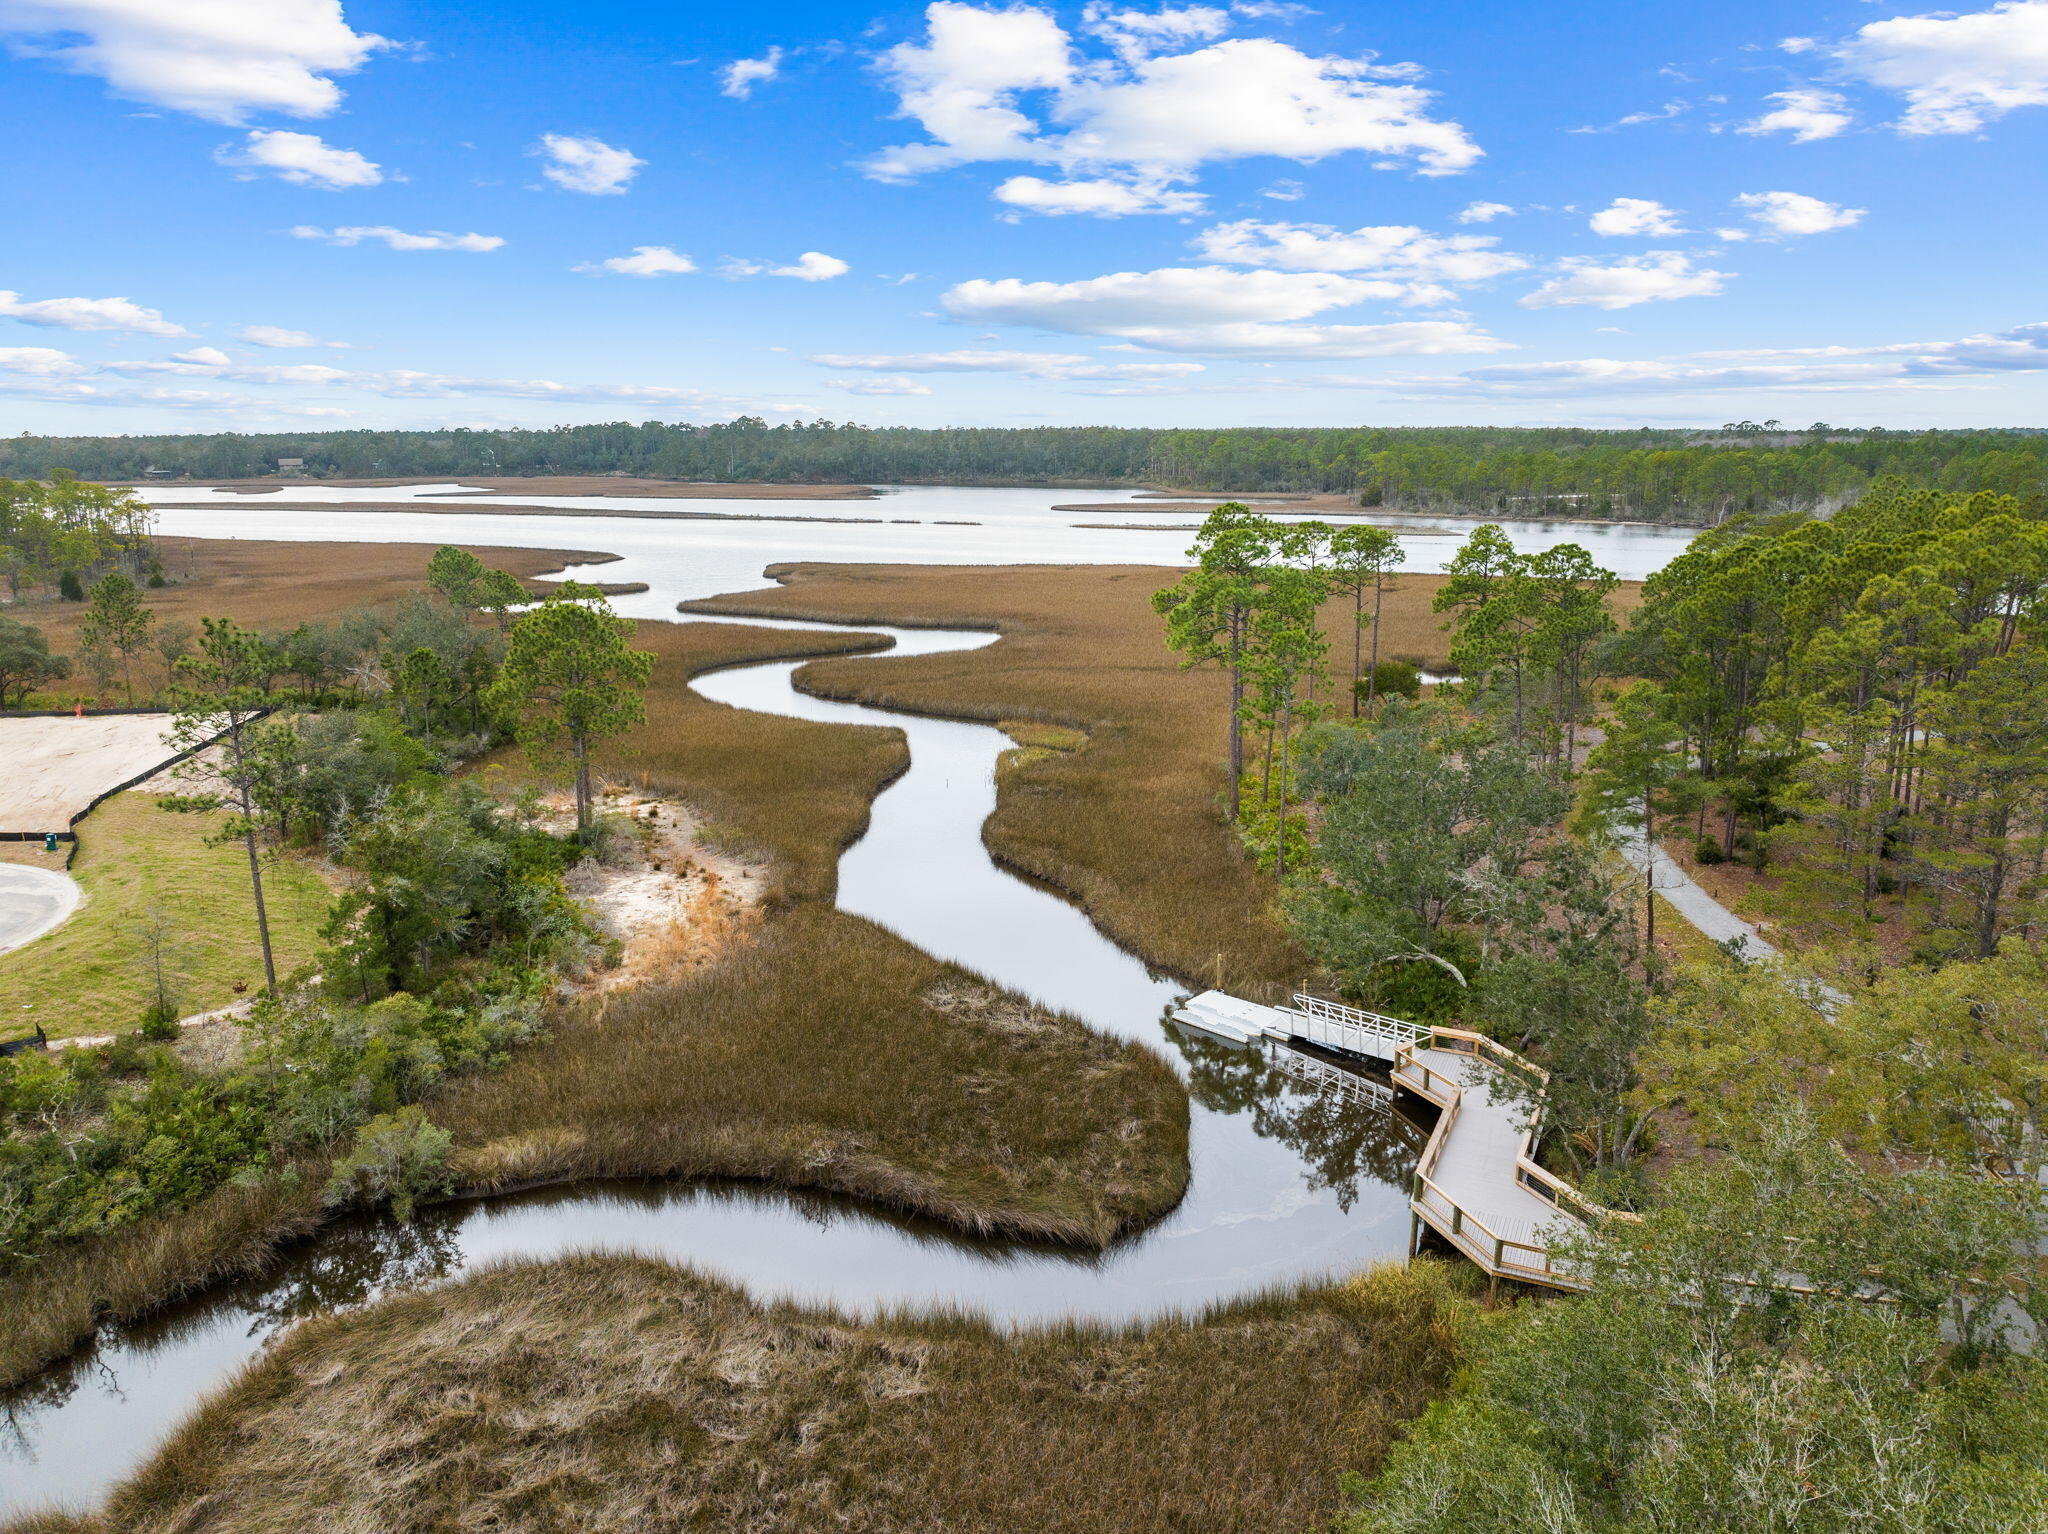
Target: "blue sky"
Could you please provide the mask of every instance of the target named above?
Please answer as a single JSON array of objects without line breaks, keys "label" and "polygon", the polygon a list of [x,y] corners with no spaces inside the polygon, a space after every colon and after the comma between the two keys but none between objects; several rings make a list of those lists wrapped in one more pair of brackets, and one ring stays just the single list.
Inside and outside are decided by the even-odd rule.
[{"label": "blue sky", "polygon": [[1710,424],[1741,417],[1890,426],[2047,425],[2048,0],[1925,14],[1886,4],[1407,4],[730,6],[361,0],[0,0],[0,130],[11,145],[0,273],[0,430],[85,433],[827,417],[887,424]]}]

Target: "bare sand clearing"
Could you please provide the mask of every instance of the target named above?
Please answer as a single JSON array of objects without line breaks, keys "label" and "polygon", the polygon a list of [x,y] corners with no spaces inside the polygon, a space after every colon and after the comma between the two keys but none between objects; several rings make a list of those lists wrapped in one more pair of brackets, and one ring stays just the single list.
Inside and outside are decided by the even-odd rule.
[{"label": "bare sand clearing", "polygon": [[311,484],[345,488],[377,488],[456,482],[465,488],[450,495],[525,494],[553,496],[613,495],[689,499],[814,500],[871,499],[878,493],[867,485],[833,484],[740,483],[682,481],[603,475],[478,478],[461,475],[452,480],[434,480],[418,475],[404,478],[368,479],[298,479],[271,478],[177,482],[181,487],[215,488],[248,495],[276,495],[286,499],[294,485]]},{"label": "bare sand clearing", "polygon": [[[587,859],[569,871],[568,886],[621,947],[620,965],[595,980],[601,990],[674,975],[706,964],[732,942],[750,934],[768,884],[764,867],[708,845],[702,833],[702,818],[684,804],[608,782],[602,788],[601,809],[629,819],[637,834],[637,846],[617,867]],[[554,817],[549,829],[564,831],[573,826],[573,811],[566,795],[554,795],[547,801]]]},{"label": "bare sand clearing", "polygon": [[165,713],[76,717],[9,717],[0,721],[0,831],[46,832],[67,830],[70,819],[105,793],[170,760],[176,751],[163,742],[170,720]]}]

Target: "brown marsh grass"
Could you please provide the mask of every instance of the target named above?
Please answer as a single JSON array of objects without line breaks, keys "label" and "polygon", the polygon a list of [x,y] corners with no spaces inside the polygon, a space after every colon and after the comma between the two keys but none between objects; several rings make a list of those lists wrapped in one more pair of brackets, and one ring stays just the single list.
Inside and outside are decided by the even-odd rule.
[{"label": "brown marsh grass", "polygon": [[937,960],[868,922],[811,901],[770,917],[758,939],[688,978],[611,993],[602,1004],[572,1010],[546,1048],[527,1052],[502,1072],[471,1079],[434,1105],[433,1117],[457,1135],[456,1172],[469,1191],[490,1192],[551,1181],[639,1174],[738,1176],[854,1194],[973,1230],[1098,1245],[1173,1208],[1187,1185],[1187,1100],[1171,1070],[1152,1050],[1100,1036],[1072,1018],[1040,1010]]},{"label": "brown marsh grass", "polygon": [[262,1269],[281,1243],[316,1228],[324,1217],[319,1193],[327,1177],[324,1161],[298,1162],[286,1176],[269,1176],[249,1187],[227,1186],[179,1211],[144,1217],[110,1235],[48,1252],[0,1283],[0,1387],[20,1380],[89,1337],[100,1320],[131,1321],[207,1284]]},{"label": "brown marsh grass", "polygon": [[[869,638],[708,624],[641,624],[639,643],[657,653],[646,726],[613,748],[607,770],[677,792],[712,813],[730,836],[775,858],[785,898],[768,914],[758,946],[676,985],[640,988],[563,1009],[553,1044],[521,1055],[503,1075],[458,1084],[427,1110],[459,1133],[465,1173],[484,1189],[623,1172],[699,1172],[761,1177],[859,1193],[978,1227],[1098,1244],[1173,1207],[1186,1183],[1186,1098],[1169,1071],[1148,1053],[1003,1001],[962,1006],[961,973],[818,901],[831,894],[837,851],[861,833],[873,794],[907,761],[900,731],[816,724],[725,708],[686,690],[687,677],[720,666],[869,645]],[[0,1383],[17,1379],[88,1337],[99,1318],[130,1319],[207,1283],[260,1268],[277,1244],[319,1225],[322,1166],[308,1162],[296,1181],[226,1189],[187,1208],[39,1258],[34,1284],[0,1283]]]},{"label": "brown marsh grass", "polygon": [[863,1323],[818,1310],[757,1304],[735,1289],[652,1258],[592,1255],[485,1270],[454,1284],[302,1324],[211,1401],[96,1516],[15,1524],[45,1534],[260,1534],[313,1529],[351,1534],[492,1530],[500,1534],[600,1534],[689,1529],[865,1534],[1212,1534],[1299,1534],[1326,1525],[1341,1506],[1340,1473],[1374,1468],[1396,1433],[1447,1380],[1464,1303],[1436,1264],[1379,1269],[1345,1283],[1249,1300],[1194,1318],[1123,1328],[1072,1325],[1016,1334],[961,1318],[898,1316]]},{"label": "brown marsh grass", "polygon": [[[330,621],[358,608],[385,606],[422,587],[434,544],[332,543],[162,537],[154,540],[173,584],[140,593],[160,622],[182,621],[197,629],[200,617],[230,617],[243,626],[265,630],[288,629],[302,622]],[[609,561],[617,556],[583,551],[467,546],[479,559],[525,579],[562,569],[566,564]],[[73,651],[84,604],[42,601],[12,614],[40,625],[60,652]]]},{"label": "brown marsh grass", "polygon": [[[1179,577],[1179,570],[1138,566],[921,567],[805,564],[771,567],[775,588],[689,604],[690,609],[825,620],[997,628],[1004,637],[985,649],[896,660],[834,660],[805,667],[797,685],[821,695],[1017,726],[1034,723],[1084,732],[1086,747],[1068,752],[1020,738],[984,839],[999,858],[1072,894],[1115,939],[1186,981],[1276,997],[1308,976],[1312,965],[1272,917],[1273,881],[1258,872],[1225,820],[1227,686],[1216,668],[1185,669],[1166,647],[1149,596]],[[1442,577],[1406,575],[1386,598],[1379,653],[1441,667],[1448,662],[1449,636],[1430,607]],[[1349,607],[1334,601],[1324,615],[1334,673],[1348,675]],[[1618,611],[1635,604],[1638,588],[1631,583],[1616,594]]]}]

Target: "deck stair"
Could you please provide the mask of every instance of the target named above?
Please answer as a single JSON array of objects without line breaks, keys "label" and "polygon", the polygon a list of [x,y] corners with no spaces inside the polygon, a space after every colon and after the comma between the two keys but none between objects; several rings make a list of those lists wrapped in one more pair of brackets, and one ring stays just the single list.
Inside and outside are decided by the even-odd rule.
[{"label": "deck stair", "polygon": [[1491,1276],[1570,1290],[1584,1285],[1556,1249],[1562,1234],[1620,1216],[1589,1199],[1536,1161],[1548,1074],[1516,1052],[1471,1030],[1423,1026],[1297,993],[1292,1007],[1265,1006],[1212,990],[1190,999],[1176,1014],[1182,1021],[1237,1042],[1271,1039],[1310,1045],[1387,1064],[1393,1089],[1416,1094],[1439,1108],[1439,1117],[1418,1159],[1409,1205],[1415,1220],[1433,1229]]}]

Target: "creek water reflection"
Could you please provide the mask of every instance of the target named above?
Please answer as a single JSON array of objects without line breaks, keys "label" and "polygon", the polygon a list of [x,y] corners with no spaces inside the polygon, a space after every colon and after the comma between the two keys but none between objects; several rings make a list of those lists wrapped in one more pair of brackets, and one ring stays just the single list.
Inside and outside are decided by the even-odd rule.
[{"label": "creek water reflection", "polygon": [[[1299,1279],[1353,1270],[1406,1249],[1406,1185],[1423,1136],[1354,1071],[1273,1045],[1246,1049],[1182,1030],[1165,1016],[1185,988],[1118,948],[1058,894],[995,867],[979,840],[1007,737],[989,727],[812,698],[791,686],[800,663],[779,662],[711,674],[692,685],[717,702],[819,720],[897,725],[909,737],[911,768],[876,799],[868,833],[841,858],[839,904],[1008,987],[1161,1051],[1189,1086],[1192,1187],[1182,1205],[1154,1226],[1096,1255],[1026,1242],[981,1240],[849,1200],[747,1184],[653,1182],[586,1185],[429,1209],[409,1228],[380,1217],[343,1220],[285,1251],[262,1278],[217,1287],[135,1325],[105,1328],[92,1345],[6,1398],[0,1426],[0,1516],[37,1505],[85,1503],[137,1463],[206,1396],[287,1325],[498,1260],[604,1248],[664,1255],[743,1285],[758,1297],[827,1304],[860,1314],[913,1305],[952,1306],[1024,1326],[1072,1315],[1116,1322],[1193,1309]],[[1169,562],[1179,557],[1179,534],[1070,531],[1046,507],[1068,491],[921,491],[897,499],[987,519],[971,537],[955,526],[809,527],[470,514],[273,512],[248,504],[165,511],[163,531],[193,535],[607,548],[628,557],[592,572],[605,579],[648,580],[651,591],[616,604],[637,617],[672,617],[678,601],[756,585],[764,556],[991,563],[1017,559]],[[901,656],[991,645],[994,634],[884,629]],[[1648,573],[1682,547],[1683,537],[1653,530],[1628,542],[1630,574]],[[1523,524],[1517,541],[1556,541],[1553,525]]]}]

